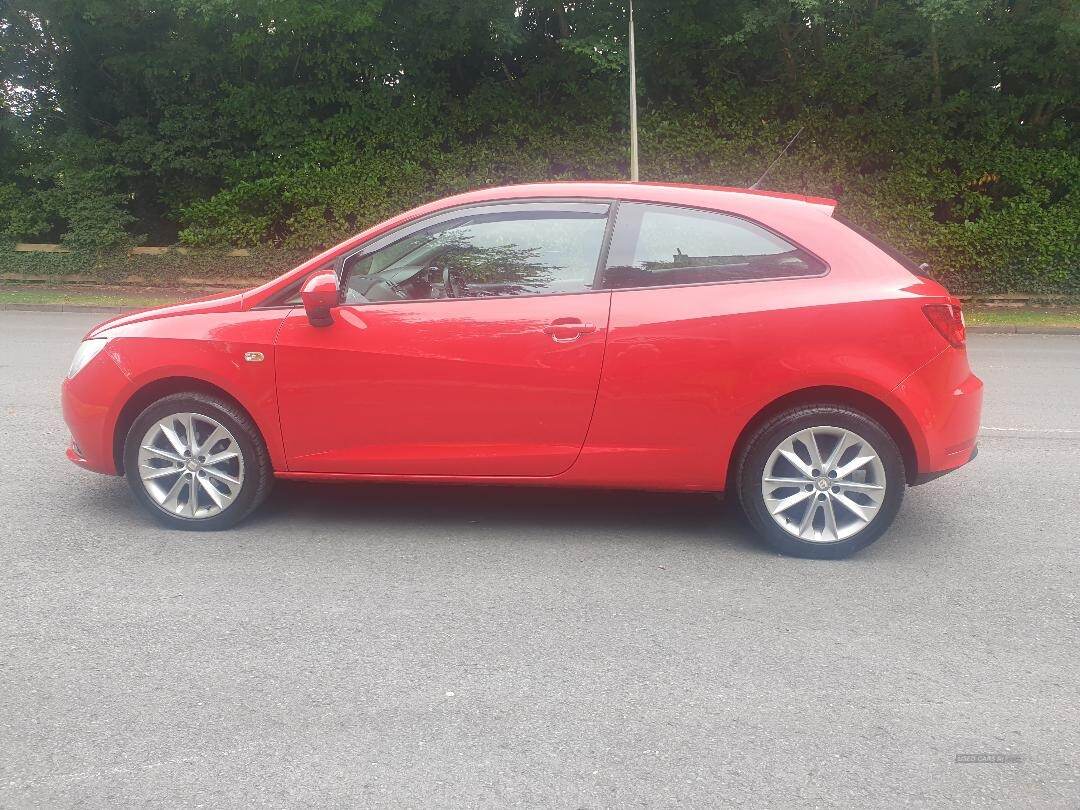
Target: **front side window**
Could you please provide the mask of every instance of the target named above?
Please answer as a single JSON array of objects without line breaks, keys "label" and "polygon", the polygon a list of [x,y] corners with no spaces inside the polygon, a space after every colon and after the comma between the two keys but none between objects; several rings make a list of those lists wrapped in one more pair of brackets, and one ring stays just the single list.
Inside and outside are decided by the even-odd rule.
[{"label": "front side window", "polygon": [[346,303],[381,301],[519,296],[581,292],[592,287],[607,222],[608,204],[581,204],[561,210],[524,210],[527,206],[513,206],[513,210],[497,211],[495,206],[423,228],[372,252],[350,257],[343,268],[346,279]]},{"label": "front side window", "polygon": [[630,203],[623,203],[620,207],[603,283],[605,288],[623,288],[691,284],[815,275],[823,273],[826,268],[820,260],[758,225],[731,215],[668,206]]}]

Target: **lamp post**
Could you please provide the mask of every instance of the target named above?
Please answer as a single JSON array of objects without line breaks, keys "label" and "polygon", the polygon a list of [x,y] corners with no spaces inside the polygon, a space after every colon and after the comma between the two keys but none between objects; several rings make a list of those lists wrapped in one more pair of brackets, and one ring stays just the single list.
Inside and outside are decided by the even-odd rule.
[{"label": "lamp post", "polygon": [[629,0],[629,56],[630,78],[630,124],[631,142],[630,167],[631,181],[639,181],[638,150],[638,132],[636,86],[635,42],[634,35],[633,2]]}]

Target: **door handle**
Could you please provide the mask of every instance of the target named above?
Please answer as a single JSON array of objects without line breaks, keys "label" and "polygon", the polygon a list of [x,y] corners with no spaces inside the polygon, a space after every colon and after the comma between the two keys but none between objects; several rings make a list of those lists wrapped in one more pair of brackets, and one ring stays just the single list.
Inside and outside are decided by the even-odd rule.
[{"label": "door handle", "polygon": [[575,341],[583,335],[592,333],[597,330],[595,325],[575,319],[567,318],[560,318],[543,327],[543,332],[551,337],[555,343],[565,343]]}]

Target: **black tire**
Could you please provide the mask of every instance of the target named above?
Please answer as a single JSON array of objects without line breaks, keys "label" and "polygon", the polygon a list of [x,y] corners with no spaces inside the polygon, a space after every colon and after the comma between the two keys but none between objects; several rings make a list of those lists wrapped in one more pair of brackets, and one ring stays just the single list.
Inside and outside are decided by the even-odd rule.
[{"label": "black tire", "polygon": [[[846,557],[873,543],[887,530],[899,510],[906,486],[906,473],[903,457],[891,435],[874,419],[850,407],[834,405],[806,405],[778,414],[761,425],[744,444],[735,467],[735,483],[743,512],[759,536],[774,549],[786,555],[822,559],[838,559]],[[857,533],[844,539],[830,542],[815,542],[798,537],[779,526],[769,513],[763,496],[761,483],[766,464],[775,449],[786,439],[800,430],[825,426],[841,428],[855,432],[869,443],[880,459],[885,473],[885,495],[878,513]]]},{"label": "black tire", "polygon": [[[193,392],[168,395],[148,406],[134,421],[126,437],[124,455],[125,475],[137,502],[161,524],[169,528],[197,531],[210,531],[230,528],[244,519],[266,499],[273,485],[273,472],[265,444],[257,427],[248,415],[234,403],[206,394]],[[188,412],[212,418],[230,431],[240,449],[244,471],[243,482],[232,503],[213,516],[193,518],[181,516],[165,510],[152,499],[144,486],[139,474],[139,444],[146,432],[158,421],[172,414]]]}]

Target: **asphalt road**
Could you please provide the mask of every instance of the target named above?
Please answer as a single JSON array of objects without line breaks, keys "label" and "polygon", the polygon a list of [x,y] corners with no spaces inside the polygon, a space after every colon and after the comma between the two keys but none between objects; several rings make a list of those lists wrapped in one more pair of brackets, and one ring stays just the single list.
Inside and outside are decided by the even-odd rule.
[{"label": "asphalt road", "polygon": [[[214,536],[164,532],[137,511],[123,481],[84,473],[68,463],[56,390],[80,335],[101,315],[0,312],[0,806],[297,804],[443,806],[805,805],[882,806],[943,804],[1076,807],[1080,802],[1080,337],[973,336],[972,363],[988,384],[980,455],[974,465],[910,493],[890,534],[853,560],[828,563],[782,558],[759,548],[737,517],[707,496],[420,487],[279,485],[269,507],[239,529]],[[1023,761],[1004,764],[956,764],[957,754],[1011,754]]]}]

